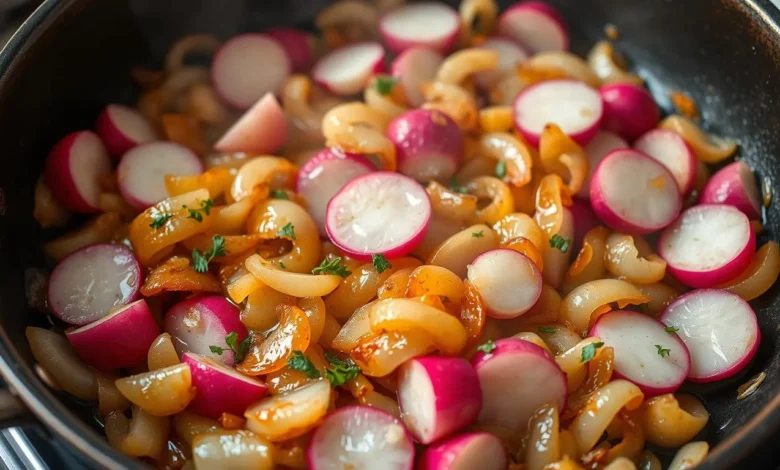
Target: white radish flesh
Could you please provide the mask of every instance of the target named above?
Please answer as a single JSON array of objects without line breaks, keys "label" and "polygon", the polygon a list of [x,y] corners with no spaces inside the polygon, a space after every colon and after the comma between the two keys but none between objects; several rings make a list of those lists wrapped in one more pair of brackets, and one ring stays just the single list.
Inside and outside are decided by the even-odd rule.
[{"label": "white radish flesh", "polygon": [[159,139],[157,133],[143,114],[133,108],[116,104],[110,104],[102,111],[97,120],[95,126],[96,131],[111,154],[118,158],[136,145]]},{"label": "white radish flesh", "polygon": [[490,317],[501,319],[509,319],[517,317],[525,313],[532,308],[540,296],[543,284],[541,274],[535,264],[526,256],[516,251],[508,249],[499,249],[489,251],[477,257],[468,267],[468,279],[478,289]]},{"label": "white radish flesh", "polygon": [[743,212],[751,219],[761,219],[761,201],[756,183],[755,176],[747,165],[741,161],[737,161],[722,168],[711,177],[703,189],[699,200],[699,204],[724,204],[733,206]]},{"label": "white radish flesh", "polygon": [[640,137],[634,144],[634,148],[646,154],[666,167],[672,174],[677,182],[680,192],[684,195],[690,192],[695,182],[697,165],[695,156],[692,150],[680,135],[672,131],[663,129],[653,129]]},{"label": "white radish flesh", "polygon": [[329,380],[321,379],[282,394],[265,398],[253,405],[245,411],[244,415],[247,420],[246,426],[249,430],[274,442],[291,439],[304,434],[315,427],[325,416],[331,403],[331,386]]},{"label": "white radish flesh", "polygon": [[446,54],[452,47],[457,39],[460,28],[460,19],[456,11],[443,3],[433,2],[423,2],[412,4],[404,5],[392,10],[383,16],[379,23],[379,30],[386,45],[396,53],[401,53],[407,49],[417,46],[425,46]]},{"label": "white radish flesh", "polygon": [[456,123],[447,115],[437,110],[416,109],[402,114],[394,119],[388,127],[387,132],[388,138],[395,144],[398,167],[398,171],[421,182],[427,182],[431,180],[447,181],[453,176],[459,165],[463,155],[464,143],[462,132]]},{"label": "white radish flesh", "polygon": [[269,92],[260,99],[249,109],[236,122],[214,145],[216,151],[228,153],[235,153],[240,152],[258,155],[273,154],[284,144],[287,138],[287,119],[283,110],[273,94]]},{"label": "white radish flesh", "polygon": [[335,94],[345,96],[354,95],[362,92],[373,75],[382,71],[385,52],[380,44],[372,42],[365,42],[341,47],[320,59],[314,67],[312,73],[314,80],[324,89]]},{"label": "white radish flesh", "polygon": [[509,8],[500,16],[498,24],[498,31],[500,35],[514,39],[532,54],[547,51],[563,51],[569,48],[569,40],[567,27],[561,15],[552,7],[544,2],[536,1],[526,1],[517,3]]},{"label": "white radish flesh", "polygon": [[422,93],[421,88],[422,84],[428,82],[433,81],[444,59],[441,54],[427,47],[420,46],[408,49],[398,56],[393,62],[391,66],[392,75],[397,79],[404,90],[409,104],[415,107],[419,107],[425,102],[425,98]]},{"label": "white radish flesh", "polygon": [[590,187],[593,173],[603,159],[605,157],[614,150],[621,149],[630,148],[629,144],[617,134],[607,131],[599,131],[596,136],[592,139],[584,149],[589,161],[589,173],[579,192],[577,193],[577,197],[582,198],[589,198]]},{"label": "white radish flesh", "polygon": [[479,72],[474,75],[474,80],[477,85],[484,89],[488,89],[508,72],[513,72],[519,64],[523,63],[529,58],[529,54],[513,40],[501,37],[491,37],[482,42],[479,47],[495,51],[498,55],[499,59],[498,67],[494,70]]},{"label": "white radish flesh", "polygon": [[422,457],[422,467],[426,470],[470,470],[474,469],[487,470],[505,470],[508,465],[507,453],[503,443],[499,438],[492,434],[486,433],[467,433],[435,444],[427,448]]}]

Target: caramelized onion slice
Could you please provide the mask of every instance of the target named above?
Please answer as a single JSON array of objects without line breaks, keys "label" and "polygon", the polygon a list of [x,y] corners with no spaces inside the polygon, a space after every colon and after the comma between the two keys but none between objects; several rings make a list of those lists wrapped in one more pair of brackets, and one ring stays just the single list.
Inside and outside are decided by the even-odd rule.
[{"label": "caramelized onion slice", "polygon": [[94,371],[85,364],[78,358],[65,337],[54,332],[36,327],[28,327],[25,331],[25,335],[29,343],[33,355],[40,366],[53,377],[57,384],[66,392],[82,400],[93,401],[98,398],[97,382]]},{"label": "caramelized onion slice", "polygon": [[317,425],[327,412],[331,402],[331,385],[327,380],[321,379],[288,393],[267,397],[248,408],[244,415],[247,420],[247,428],[258,435],[264,437],[273,442],[281,441],[294,438],[304,434]]},{"label": "caramelized onion slice", "polygon": [[186,364],[178,364],[173,366],[123,378],[116,381],[117,387],[126,398],[153,416],[168,416],[182,411],[193,399],[196,391],[192,384],[190,369]]},{"label": "caramelized onion slice", "polygon": [[274,466],[271,455],[271,443],[249,431],[237,430],[200,434],[194,438],[192,452],[196,468],[237,468],[259,470],[272,470]]},{"label": "caramelized onion slice", "polygon": [[244,360],[237,366],[237,370],[242,373],[253,376],[265,374],[278,370],[285,366],[292,351],[304,351],[309,347],[311,336],[311,328],[309,320],[305,312],[297,307],[289,305],[282,305],[278,307],[280,316],[279,327],[266,338],[256,334],[252,334],[252,343]]},{"label": "caramelized onion slice", "polygon": [[780,245],[776,242],[770,241],[759,248],[751,265],[740,275],[735,279],[720,287],[733,293],[738,295],[748,301],[752,300],[760,296],[771,288],[777,280],[780,273]]},{"label": "caramelized onion slice", "polygon": [[142,457],[159,458],[165,449],[168,437],[170,422],[168,418],[155,416],[137,406],[133,406],[132,420],[128,420],[121,411],[115,411],[108,414],[105,419],[105,432],[110,445],[126,455],[133,457]]},{"label": "caramelized onion slice", "polygon": [[625,281],[613,279],[602,279],[586,283],[572,290],[563,300],[559,319],[571,327],[574,331],[581,335],[585,333],[592,322],[600,315],[610,310],[610,304],[616,302],[620,309],[630,304],[637,305],[649,302],[650,297],[644,294],[633,285]]}]

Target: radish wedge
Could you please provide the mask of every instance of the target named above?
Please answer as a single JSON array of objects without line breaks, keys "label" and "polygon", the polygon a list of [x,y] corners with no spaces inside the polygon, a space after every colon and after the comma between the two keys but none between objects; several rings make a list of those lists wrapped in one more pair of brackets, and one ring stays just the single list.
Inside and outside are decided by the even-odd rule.
[{"label": "radish wedge", "polygon": [[582,82],[568,79],[561,79],[542,82],[525,89],[516,98],[513,105],[513,111],[515,126],[531,145],[538,146],[541,133],[548,123],[553,123],[559,126],[564,133],[582,145],[587,145],[598,133],[603,111],[602,101],[598,92]]},{"label": "radish wedge", "polygon": [[266,30],[265,34],[277,40],[285,50],[293,68],[297,72],[304,72],[310,65],[314,52],[315,41],[311,35],[293,28],[285,27],[279,27]]},{"label": "radish wedge", "polygon": [[757,352],[761,337],[756,316],[749,304],[738,296],[722,290],[710,289],[693,290],[681,296],[667,307],[659,319],[663,324],[677,329],[677,333],[690,351],[691,365],[688,380],[692,382],[711,382],[731,377],[747,366]]},{"label": "radish wedge", "polygon": [[385,52],[380,44],[373,42],[366,42],[357,44],[348,45],[335,50],[318,61],[312,71],[313,79],[324,89],[335,94],[345,96],[354,95],[362,92],[373,75],[382,71]]},{"label": "radish wedge", "polygon": [[428,470],[470,470],[474,469],[487,470],[505,470],[508,465],[507,453],[502,441],[494,435],[480,432],[463,434],[433,445],[427,448],[422,457],[421,468]]},{"label": "radish wedge", "polygon": [[529,53],[511,39],[500,37],[491,37],[482,42],[478,47],[492,50],[498,53],[499,60],[498,67],[494,70],[479,72],[474,75],[474,80],[477,85],[485,90],[489,88],[508,72],[515,70],[517,65],[525,62],[529,57]]},{"label": "radish wedge", "polygon": [[711,287],[723,284],[735,278],[749,266],[754,256],[756,248],[755,234],[748,218],[733,206],[709,204],[693,207],[683,212],[675,222],[664,230],[659,239],[658,253],[667,263],[667,271],[684,284],[694,288]]},{"label": "radish wedge", "polygon": [[579,192],[577,193],[577,197],[586,199],[590,197],[589,193],[593,174],[595,170],[603,159],[605,157],[614,150],[630,148],[629,144],[617,134],[607,131],[600,131],[588,144],[584,149],[589,161],[589,173]]},{"label": "radish wedge", "polygon": [[594,172],[590,189],[590,198],[593,209],[599,218],[613,230],[631,234],[645,234],[659,230],[672,223],[679,213],[682,205],[681,195],[674,177],[663,165],[638,151],[626,149],[614,151],[604,158]]},{"label": "radish wedge", "polygon": [[412,47],[419,46],[426,46],[445,54],[451,49],[458,37],[460,30],[460,17],[456,11],[444,3],[432,2],[422,2],[400,6],[392,10],[383,16],[379,23],[379,30],[385,44],[394,52],[398,54]]},{"label": "radish wedge", "polygon": [[479,291],[489,316],[499,319],[509,319],[517,317],[529,311],[534,305],[541,294],[543,285],[542,276],[535,264],[526,256],[516,251],[508,249],[495,249],[480,255],[468,266],[468,279]]},{"label": "radish wedge", "polygon": [[200,159],[189,149],[179,144],[171,142],[153,142],[136,146],[124,155],[117,169],[117,175],[120,191],[129,204],[139,210],[143,210],[169,197],[165,183],[165,175],[184,176],[197,175],[203,172],[203,165]]},{"label": "radish wedge", "polygon": [[498,24],[498,31],[500,35],[514,39],[532,54],[547,51],[566,51],[569,46],[569,39],[567,27],[561,15],[552,7],[544,2],[536,1],[526,1],[517,3],[510,7],[500,16]]},{"label": "radish wedge", "polygon": [[749,167],[743,161],[737,161],[722,168],[713,175],[702,190],[699,204],[724,204],[734,206],[745,214],[751,219],[761,219],[761,203],[755,177]]},{"label": "radish wedge", "polygon": [[429,180],[448,181],[455,173],[460,163],[464,148],[464,141],[462,133],[455,121],[445,114],[437,110],[415,109],[404,113],[394,119],[389,125],[387,131],[388,138],[395,144],[398,167],[399,172],[426,184]]},{"label": "radish wedge", "polygon": [[444,60],[443,56],[439,53],[429,48],[420,46],[410,48],[405,51],[394,60],[391,66],[392,75],[396,77],[403,89],[410,104],[415,107],[423,106],[425,99],[422,93],[421,88],[422,84],[434,80],[439,69]]},{"label": "radish wedge", "polygon": [[644,134],[657,126],[660,120],[660,111],[652,96],[647,90],[640,86],[624,83],[613,83],[601,87],[599,91],[604,104],[604,116],[603,125],[605,129],[615,132],[631,143]]},{"label": "radish wedge", "polygon": [[551,355],[543,348],[527,341],[513,338],[507,338],[495,342],[495,348],[489,353],[479,352],[471,361],[478,375],[483,398],[483,406],[477,422],[501,426],[514,430],[524,430],[535,410],[544,403],[554,403],[560,411],[565,407],[567,395],[567,379]]},{"label": "radish wedge", "polygon": [[351,257],[358,260],[369,260],[373,254],[381,254],[389,258],[400,258],[412,251],[423,238],[427,229],[432,211],[429,198],[424,188],[414,180],[394,172],[374,172],[358,178],[347,184],[328,204],[326,215],[326,231],[332,242]]},{"label": "radish wedge", "polygon": [[437,356],[412,358],[401,366],[398,377],[398,399],[404,422],[407,428],[419,443],[427,444],[458,431],[472,423],[479,414],[482,402],[480,386],[476,373],[469,362],[461,358]]},{"label": "radish wedge", "polygon": [[669,130],[661,129],[653,129],[640,137],[634,144],[634,148],[646,154],[666,167],[672,174],[677,182],[680,192],[684,195],[690,192],[696,179],[697,163],[693,151],[679,134]]},{"label": "radish wedge", "polygon": [[218,152],[233,153],[240,152],[259,155],[275,153],[285,142],[287,138],[287,120],[283,110],[273,94],[269,92],[260,99],[217,141],[214,147]]},{"label": "radish wedge", "polygon": [[605,345],[614,348],[615,371],[619,378],[624,378],[634,383],[642,390],[646,397],[675,392],[682,384],[689,372],[691,365],[691,359],[685,343],[672,331],[668,331],[665,325],[650,316],[638,312],[618,310],[600,316],[588,335],[601,338]]},{"label": "radish wedge", "polygon": [[349,406],[335,411],[327,416],[325,420],[317,429],[310,440],[307,455],[309,470],[342,470],[346,468],[358,470],[412,470],[414,463],[414,446],[412,440],[399,420],[386,412],[375,408],[364,406]]},{"label": "radish wedge", "polygon": [[225,101],[240,109],[247,109],[268,93],[275,93],[280,90],[292,68],[290,59],[279,41],[267,35],[253,33],[237,36],[224,43],[214,56],[211,67],[211,76],[215,89]]},{"label": "radish wedge", "polygon": [[100,114],[95,125],[95,129],[110,153],[117,158],[122,156],[126,152],[137,145],[159,139],[157,133],[143,114],[133,108],[116,104],[109,104]]},{"label": "radish wedge", "polygon": [[123,245],[99,244],[78,250],[61,261],[54,270],[49,280],[48,291],[48,301],[53,314],[62,321],[75,325],[84,325],[98,320],[107,315],[112,308],[123,306],[136,298],[143,280],[141,268],[132,251]]}]

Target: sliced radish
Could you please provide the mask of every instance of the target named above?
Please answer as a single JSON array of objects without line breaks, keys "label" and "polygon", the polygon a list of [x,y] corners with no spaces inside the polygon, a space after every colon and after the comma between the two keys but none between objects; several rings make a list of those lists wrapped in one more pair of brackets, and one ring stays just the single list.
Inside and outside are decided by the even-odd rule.
[{"label": "sliced radish", "polygon": [[101,191],[99,182],[102,176],[109,174],[112,170],[111,160],[107,150],[98,135],[90,131],[79,131],[67,135],[57,142],[47,156],[44,169],[44,178],[46,183],[57,201],[70,211],[90,213],[99,211],[99,198]]},{"label": "sliced radish", "polygon": [[598,92],[581,81],[563,79],[542,82],[523,90],[514,101],[513,110],[515,125],[531,145],[538,146],[540,136],[545,126],[549,123],[557,124],[563,132],[582,145],[587,145],[598,132],[603,113],[602,101]]},{"label": "sliced radish", "polygon": [[211,67],[211,76],[215,89],[227,102],[240,109],[247,109],[268,93],[275,93],[280,90],[292,68],[291,61],[280,42],[267,35],[253,33],[237,36],[224,43],[214,56]]},{"label": "sliced radish", "polygon": [[400,421],[388,413],[379,409],[365,406],[350,406],[336,410],[330,414],[314,433],[309,443],[307,454],[308,467],[312,470],[342,470],[346,468],[354,469],[391,470],[411,470],[414,465],[414,446],[411,438]]},{"label": "sliced radish", "polygon": [[684,284],[695,288],[716,286],[727,282],[739,275],[751,264],[756,248],[755,234],[747,216],[733,206],[709,204],[692,207],[682,213],[677,220],[663,231],[659,240],[658,249],[659,254],[667,263],[667,271]]},{"label": "sliced radish", "polygon": [[421,89],[422,83],[433,81],[444,59],[442,55],[434,50],[427,47],[420,46],[407,49],[394,60],[391,67],[392,75],[397,78],[403,88],[410,105],[417,107],[421,106],[425,101]]},{"label": "sliced radish", "polygon": [[61,261],[54,270],[49,280],[48,291],[48,301],[54,315],[64,322],[75,325],[84,325],[103,318],[113,308],[125,305],[135,299],[143,281],[141,268],[132,251],[123,245],[100,244],[90,246],[77,251]]},{"label": "sliced radish", "polygon": [[761,337],[756,316],[749,304],[737,295],[722,290],[710,289],[701,289],[684,294],[667,307],[659,319],[663,324],[677,329],[677,333],[690,351],[691,365],[688,380],[692,382],[711,382],[731,377],[747,366],[757,352]]},{"label": "sliced radish", "polygon": [[395,118],[390,124],[387,130],[388,137],[395,144],[398,168],[400,172],[421,182],[427,182],[431,180],[447,181],[453,176],[459,165],[463,154],[464,142],[462,132],[456,123],[447,115],[437,110],[417,109],[406,112]]},{"label": "sliced radish", "polygon": [[657,126],[660,120],[660,111],[652,96],[647,90],[640,86],[624,83],[614,83],[600,87],[599,91],[604,103],[604,117],[603,124],[604,128],[617,133],[630,142],[632,142],[644,134]]},{"label": "sliced radish", "polygon": [[472,423],[479,414],[482,402],[480,386],[476,373],[469,362],[461,358],[437,356],[412,358],[401,366],[398,377],[398,399],[404,422],[407,428],[420,443],[427,444],[458,431]]},{"label": "sliced radish", "polygon": [[478,289],[490,317],[501,319],[509,319],[517,317],[525,313],[532,308],[541,294],[543,283],[541,274],[535,264],[526,256],[514,250],[506,249],[495,249],[480,255],[468,266],[468,279]]},{"label": "sliced radish", "polygon": [[424,188],[413,179],[394,172],[374,172],[355,179],[346,185],[328,204],[326,212],[326,231],[332,242],[339,248],[357,260],[369,260],[373,254],[382,254],[389,258],[401,257],[412,251],[423,238],[429,224],[432,211],[429,198]]},{"label": "sliced radish", "polygon": [[474,469],[487,470],[505,470],[508,465],[507,453],[502,441],[494,435],[486,433],[466,433],[428,447],[422,457],[421,468],[425,470],[470,470]]},{"label": "sliced radish", "polygon": [[149,348],[159,334],[159,328],[145,300],[142,299],[116,309],[102,318],[80,328],[66,330],[66,335],[76,353],[88,364],[103,371],[108,371],[137,365],[145,361]]},{"label": "sliced radish", "polygon": [[630,148],[630,146],[625,140],[615,133],[608,131],[599,131],[596,136],[592,139],[584,149],[589,161],[589,174],[576,196],[580,198],[589,198],[590,187],[593,173],[603,159],[605,157],[614,150],[621,149]]},{"label": "sliced radish", "polygon": [[274,442],[291,439],[304,434],[319,424],[325,416],[332,401],[331,383],[325,379],[320,379],[299,387],[291,391],[278,395],[266,397],[253,405],[245,411],[244,415],[247,420],[246,426],[249,430]]},{"label": "sliced radish", "polygon": [[100,114],[95,125],[95,129],[110,153],[117,158],[122,156],[126,152],[137,145],[159,139],[157,133],[143,114],[133,108],[116,104],[109,104]]},{"label": "sliced radish", "polygon": [[265,396],[268,388],[265,384],[255,379],[239,373],[234,369],[203,355],[187,352],[182,357],[182,362],[190,367],[192,378],[192,384],[196,389],[196,395],[189,406],[191,410],[199,414],[214,419],[218,419],[224,411],[241,417],[249,405]]},{"label": "sliced radish", "polygon": [[593,211],[588,200],[574,199],[571,207],[569,208],[573,216],[574,228],[574,244],[571,252],[571,256],[576,256],[579,252],[586,234],[592,229],[600,225],[600,222]]},{"label": "sliced radish", "polygon": [[684,195],[690,192],[696,179],[697,162],[693,151],[679,134],[669,130],[661,129],[653,129],[641,136],[634,144],[634,148],[646,154],[666,167],[672,174],[677,182],[680,192]]},{"label": "sliced radish", "polygon": [[[237,335],[237,345],[248,336],[248,332],[240,320],[240,314],[238,308],[223,297],[219,296],[208,296],[181,301],[174,305],[166,314],[164,320],[164,330],[171,335],[174,346],[180,355],[191,352],[209,357],[225,365],[230,366],[234,364],[234,354],[226,343],[226,336],[234,331]],[[210,350],[210,345],[225,349],[222,353],[218,354]]]},{"label": "sliced radish", "polygon": [[273,94],[269,92],[260,99],[235,122],[214,146],[216,151],[228,153],[236,153],[240,152],[259,155],[275,153],[285,142],[287,138],[287,119],[283,110]]},{"label": "sliced radish", "polygon": [[483,398],[483,405],[478,421],[485,424],[492,424],[515,430],[524,430],[535,410],[544,403],[555,403],[559,410],[565,409],[567,394],[567,379],[551,355],[543,348],[527,341],[514,338],[507,338],[495,342],[495,348],[489,353],[479,352],[471,361],[478,375]]},{"label": "sliced radish", "polygon": [[291,62],[294,71],[299,72],[305,72],[311,63],[314,52],[315,41],[311,35],[293,28],[285,27],[277,27],[265,31],[265,34],[277,40],[282,46]]},{"label": "sliced radish", "polygon": [[500,37],[491,37],[482,42],[478,47],[489,49],[498,53],[499,60],[498,67],[494,70],[480,72],[475,74],[473,78],[476,84],[483,89],[489,89],[497,80],[510,71],[514,71],[517,65],[525,62],[529,57],[529,53],[511,39]]},{"label": "sliced radish", "polygon": [[117,175],[120,191],[129,204],[139,210],[143,210],[169,197],[165,183],[165,175],[182,176],[197,175],[203,172],[203,165],[201,160],[189,149],[179,144],[171,142],[153,142],[136,146],[124,155],[117,169]]},{"label": "sliced radish", "polygon": [[404,5],[390,11],[382,17],[379,23],[379,30],[385,44],[394,52],[398,54],[412,47],[419,46],[426,46],[446,54],[453,46],[458,37],[460,30],[460,18],[457,12],[446,4],[437,2],[424,2]]},{"label": "sliced radish", "polygon": [[676,181],[671,173],[661,164],[640,152],[628,149],[620,149],[612,152],[604,158],[594,172],[590,189],[590,198],[592,207],[600,219],[613,230],[633,234],[644,234],[659,230],[673,222],[681,210],[682,200]]},{"label": "sliced radish", "polygon": [[345,96],[361,93],[373,75],[382,71],[384,67],[384,60],[385,52],[380,44],[373,42],[366,42],[345,46],[337,49],[319,60],[312,70],[313,79],[323,88],[332,93]]},{"label": "sliced radish", "polygon": [[736,207],[751,219],[761,219],[761,203],[755,177],[749,167],[743,161],[737,161],[722,168],[711,177],[702,191],[699,204],[724,204]]},{"label": "sliced radish", "polygon": [[547,51],[563,51],[568,49],[569,45],[568,29],[561,15],[551,6],[546,3],[538,1],[523,1],[515,4],[508,8],[499,18],[498,27],[499,34],[514,39],[532,54]]},{"label": "sliced radish", "polygon": [[675,392],[684,381],[691,367],[691,359],[685,343],[673,332],[667,331],[665,325],[650,316],[638,312],[618,310],[602,315],[591,329],[588,335],[598,337],[608,346],[614,348],[615,372],[620,377],[631,381],[641,388],[646,397]]}]

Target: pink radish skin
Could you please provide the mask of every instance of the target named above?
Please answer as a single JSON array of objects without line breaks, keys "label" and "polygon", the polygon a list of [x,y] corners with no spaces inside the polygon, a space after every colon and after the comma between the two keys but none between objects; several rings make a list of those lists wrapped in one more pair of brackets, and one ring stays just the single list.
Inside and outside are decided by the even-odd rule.
[{"label": "pink radish skin", "polygon": [[599,91],[604,103],[604,118],[603,125],[605,129],[616,133],[628,141],[633,142],[638,138],[658,125],[660,118],[660,111],[653,98],[648,91],[639,86],[623,83],[615,83],[601,87]]},{"label": "pink radish skin", "polygon": [[417,46],[425,46],[445,54],[451,50],[457,40],[460,30],[460,17],[456,11],[443,3],[435,2],[423,2],[421,3],[402,5],[385,14],[379,22],[379,31],[385,44],[395,53],[399,54],[410,48]]},{"label": "pink radish skin", "polygon": [[604,158],[593,174],[590,191],[590,199],[593,210],[604,223],[615,231],[640,235],[660,230],[674,221],[682,208],[682,200],[676,181],[671,173],[661,164],[640,152],[627,149],[614,151]]},{"label": "pink radish skin", "polygon": [[437,443],[427,448],[422,456],[420,466],[421,470],[470,470],[478,468],[482,470],[505,470],[508,465],[507,453],[501,439],[492,434],[479,432],[459,435],[442,442]]},{"label": "pink radish skin", "polygon": [[117,177],[121,194],[130,205],[139,210],[143,210],[169,197],[165,184],[165,175],[176,175],[180,176],[197,175],[203,172],[203,163],[191,150],[179,144],[171,142],[153,142],[140,145],[135,147],[124,155],[117,169]]},{"label": "pink radish skin", "polygon": [[514,101],[513,110],[515,125],[529,143],[536,147],[544,127],[549,123],[555,123],[570,137],[582,145],[587,145],[598,133],[603,111],[602,102],[598,92],[582,82],[568,79],[561,79],[542,82],[527,88],[520,93]]},{"label": "pink radish skin", "polygon": [[362,92],[373,75],[383,71],[385,52],[380,44],[373,42],[366,42],[357,44],[349,45],[337,49],[319,60],[312,70],[313,79],[325,90],[338,95],[345,96],[355,95]]},{"label": "pink radish skin", "polygon": [[511,430],[524,429],[535,410],[544,403],[555,403],[558,409],[564,409],[567,397],[567,379],[551,355],[541,347],[524,340],[512,338],[495,341],[496,348],[490,353],[478,352],[471,361],[478,375],[484,403],[477,422],[502,426]]},{"label": "pink radish skin", "polygon": [[517,3],[508,8],[499,18],[498,31],[501,36],[512,38],[532,54],[547,51],[566,51],[569,47],[569,36],[566,24],[561,15],[551,6],[546,3],[538,1],[527,1]]},{"label": "pink radish skin", "polygon": [[482,403],[480,385],[475,371],[469,362],[461,358],[438,356],[427,356],[409,360],[401,366],[398,378],[398,399],[405,425],[416,440],[423,444],[427,444],[465,428],[475,420],[479,414]]},{"label": "pink radish skin", "polygon": [[591,230],[599,226],[600,222],[593,211],[590,204],[587,200],[574,199],[572,205],[569,209],[572,213],[574,225],[574,242],[573,249],[571,253],[571,257],[575,257],[580,250],[586,234]]},{"label": "pink radish skin", "polygon": [[678,184],[681,194],[686,195],[691,191],[696,179],[697,162],[693,151],[683,139],[675,132],[664,129],[653,129],[641,136],[634,144],[634,148],[646,154],[663,165],[671,172]]},{"label": "pink radish skin", "polygon": [[102,140],[110,154],[117,158],[121,157],[124,153],[139,144],[158,140],[158,134],[143,114],[133,108],[116,104],[109,104],[100,114],[95,125],[95,130]]},{"label": "pink radish skin", "polygon": [[145,300],[141,299],[117,309],[100,319],[82,327],[66,330],[66,336],[77,354],[85,363],[103,371],[107,371],[134,366],[143,363],[146,359],[149,348],[160,333],[159,328]]},{"label": "pink radish skin", "polygon": [[412,470],[414,466],[414,445],[412,439],[400,421],[388,413],[379,409],[365,406],[349,406],[336,410],[328,415],[323,422],[314,432],[308,446],[307,455],[308,469],[313,470],[342,470],[346,468],[380,470]]},{"label": "pink radish skin", "polygon": [[336,246],[354,259],[361,260],[370,260],[372,254],[381,254],[391,259],[401,257],[411,252],[422,240],[429,225],[432,212],[430,201],[425,189],[413,179],[397,173],[383,171],[371,173],[353,180],[334,196],[328,204],[326,212],[326,230],[329,237]]},{"label": "pink radish skin", "polygon": [[761,219],[761,202],[754,174],[744,162],[737,161],[722,168],[711,177],[703,189],[699,200],[699,204],[723,204],[736,207],[751,219]]},{"label": "pink radish skin", "polygon": [[663,231],[659,239],[658,253],[667,263],[667,271],[684,284],[696,288],[711,287],[723,284],[733,279],[747,269],[754,257],[756,248],[755,234],[748,218],[734,206],[712,205],[695,206],[683,212],[677,220]]},{"label": "pink radish skin", "polygon": [[425,101],[421,88],[422,84],[428,82],[433,81],[444,59],[440,53],[426,47],[419,46],[407,49],[394,60],[391,66],[392,75],[396,78],[403,88],[410,104],[415,107],[421,106]]},{"label": "pink radish skin", "polygon": [[291,61],[280,42],[268,35],[252,33],[237,36],[224,43],[214,56],[211,68],[212,81],[217,92],[226,101],[238,109],[247,109],[268,93],[278,93],[292,69]]},{"label": "pink radish skin", "polygon": [[498,52],[499,61],[498,66],[495,70],[480,72],[474,75],[474,80],[477,85],[484,89],[488,89],[502,76],[510,71],[514,71],[517,65],[523,63],[529,58],[529,54],[513,40],[501,37],[490,37],[478,46]]},{"label": "pink radish skin", "polygon": [[107,150],[98,135],[90,131],[79,131],[67,135],[57,142],[47,156],[44,169],[44,179],[56,200],[69,210],[76,212],[88,213],[100,211],[98,201],[101,192],[99,181],[102,176],[109,174],[112,170],[111,160]]},{"label": "pink radish skin", "polygon": [[[589,332],[589,336],[598,337],[609,347],[614,348],[615,364],[615,372],[617,376],[635,383],[647,397],[676,391],[684,381],[690,371],[691,357],[685,344],[676,334],[665,331],[666,325],[647,315],[638,312],[619,310],[600,316]],[[662,357],[657,346],[667,351]]]},{"label": "pink radish skin", "polygon": [[761,335],[756,316],[749,304],[737,295],[722,290],[712,289],[701,289],[692,291],[682,295],[667,307],[659,319],[664,324],[678,329],[677,333],[690,351],[691,363],[688,382],[703,383],[726,379],[735,375],[747,366],[756,354],[761,340]]},{"label": "pink radish skin", "polygon": [[457,124],[448,116],[437,110],[416,109],[407,112],[395,118],[388,127],[387,132],[388,137],[395,145],[398,171],[421,182],[425,183],[431,180],[447,181],[453,176],[461,161],[464,148],[464,141],[462,133]]},{"label": "pink radish skin", "polygon": [[307,201],[309,213],[319,229],[320,235],[327,236],[325,225],[327,205],[331,198],[336,195],[349,181],[377,170],[366,157],[358,154],[345,154],[332,149],[323,149],[301,167],[298,174],[296,191]]},{"label": "pink radish skin", "polygon": [[525,313],[532,308],[541,294],[543,283],[541,274],[535,264],[526,256],[516,251],[508,249],[495,249],[482,254],[475,258],[467,268],[468,279],[479,291],[489,316],[498,319],[508,319],[515,318]]},{"label": "pink radish skin", "polygon": [[311,36],[303,32],[293,28],[285,27],[271,28],[264,33],[275,39],[281,44],[290,60],[294,71],[299,72],[305,72],[310,65],[313,55],[315,42]]},{"label": "pink radish skin", "polygon": [[621,149],[630,148],[630,146],[625,140],[615,133],[607,131],[599,131],[596,136],[592,139],[584,149],[589,161],[589,173],[582,187],[576,196],[579,198],[589,199],[590,195],[589,193],[593,174],[600,163],[606,156],[614,150]]},{"label": "pink radish skin", "polygon": [[123,245],[100,244],[87,247],[75,252],[61,261],[54,270],[49,280],[48,291],[48,302],[53,314],[62,321],[74,325],[84,325],[98,320],[107,315],[112,308],[123,306],[136,298],[143,281],[142,270],[132,251]]},{"label": "pink radish skin", "polygon": [[[190,352],[206,356],[227,366],[232,366],[234,362],[234,355],[227,345],[225,339],[227,335],[233,332],[237,333],[237,345],[248,336],[247,330],[240,320],[238,308],[221,296],[207,296],[182,301],[174,305],[166,314],[164,320],[164,330],[171,335],[174,346],[180,355]],[[219,355],[210,351],[210,346],[215,346],[227,349]]]},{"label": "pink radish skin", "polygon": [[192,377],[192,384],[197,390],[196,395],[189,407],[193,412],[217,420],[224,412],[242,416],[245,410],[254,402],[266,395],[267,387],[264,383],[239,373],[232,368],[205,356],[188,352],[182,356],[182,362],[189,366]]},{"label": "pink radish skin", "polygon": [[273,154],[285,143],[288,133],[286,117],[282,108],[272,93],[268,93],[264,96],[248,110],[244,114],[220,139],[214,146],[215,150],[226,153]]}]

